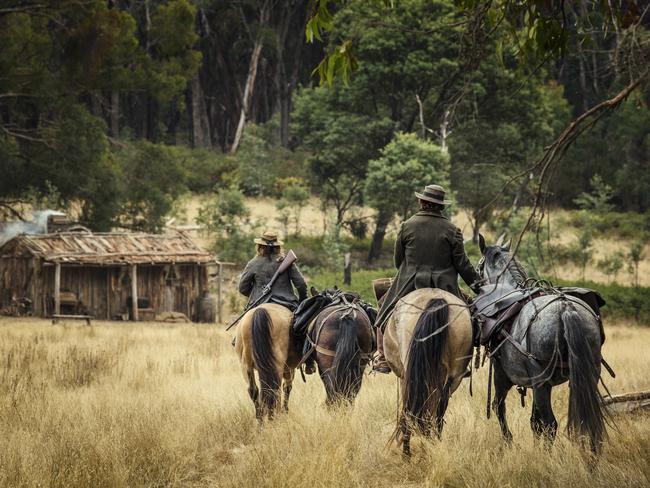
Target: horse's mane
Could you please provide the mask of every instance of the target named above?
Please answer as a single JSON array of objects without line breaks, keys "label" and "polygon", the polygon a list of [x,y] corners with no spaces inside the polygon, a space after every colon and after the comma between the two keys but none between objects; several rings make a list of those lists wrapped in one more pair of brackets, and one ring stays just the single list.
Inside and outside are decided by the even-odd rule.
[{"label": "horse's mane", "polygon": [[516,283],[523,284],[528,278],[527,273],[519,261],[508,252],[502,252],[498,254],[496,253],[503,250],[499,248],[495,247],[491,249],[491,257],[495,266],[503,267],[506,271],[510,273]]}]

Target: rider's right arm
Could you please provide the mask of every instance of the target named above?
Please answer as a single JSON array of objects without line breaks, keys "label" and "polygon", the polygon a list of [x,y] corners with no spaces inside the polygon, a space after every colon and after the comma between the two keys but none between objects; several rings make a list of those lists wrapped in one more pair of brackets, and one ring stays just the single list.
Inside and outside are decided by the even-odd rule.
[{"label": "rider's right arm", "polygon": [[254,282],[255,274],[253,270],[252,259],[246,266],[241,276],[239,284],[239,290],[241,294],[248,297],[251,293],[254,286]]}]

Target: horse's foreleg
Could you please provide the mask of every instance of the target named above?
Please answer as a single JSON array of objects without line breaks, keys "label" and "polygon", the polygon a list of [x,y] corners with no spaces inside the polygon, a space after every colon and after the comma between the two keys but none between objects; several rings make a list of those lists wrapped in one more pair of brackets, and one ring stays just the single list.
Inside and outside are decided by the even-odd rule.
[{"label": "horse's foreleg", "polygon": [[499,359],[494,362],[494,378],[495,396],[492,407],[498,418],[504,439],[509,443],[512,439],[512,434],[508,427],[506,417],[506,398],[509,391],[513,385],[510,381],[500,364]]},{"label": "horse's foreleg", "polygon": [[531,427],[536,437],[543,436],[550,444],[554,441],[557,430],[557,422],[552,410],[551,397],[551,392],[552,386],[547,383],[533,390],[533,407],[531,417]]},{"label": "horse's foreleg", "polygon": [[285,370],[283,376],[283,408],[285,412],[288,412],[288,406],[290,394],[292,390],[292,384],[294,377],[295,371],[285,366]]}]

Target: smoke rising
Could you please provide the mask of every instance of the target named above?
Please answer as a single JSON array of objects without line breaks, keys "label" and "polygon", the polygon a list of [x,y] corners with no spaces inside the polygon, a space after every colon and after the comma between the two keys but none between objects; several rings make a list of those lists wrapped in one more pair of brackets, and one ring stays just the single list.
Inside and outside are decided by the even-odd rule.
[{"label": "smoke rising", "polygon": [[4,245],[7,242],[14,237],[20,234],[43,234],[47,233],[48,216],[53,215],[65,215],[64,213],[54,210],[46,210],[34,211],[32,214],[32,221],[28,222],[6,222],[3,227],[0,227],[0,246]]}]

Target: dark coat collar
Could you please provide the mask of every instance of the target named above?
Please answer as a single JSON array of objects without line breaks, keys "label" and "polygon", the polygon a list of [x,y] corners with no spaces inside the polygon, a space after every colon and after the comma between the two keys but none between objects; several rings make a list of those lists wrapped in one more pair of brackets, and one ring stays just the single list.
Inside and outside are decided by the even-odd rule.
[{"label": "dark coat collar", "polygon": [[427,216],[436,217],[440,218],[447,219],[440,211],[427,211],[421,210],[416,213],[416,215],[421,216]]}]

